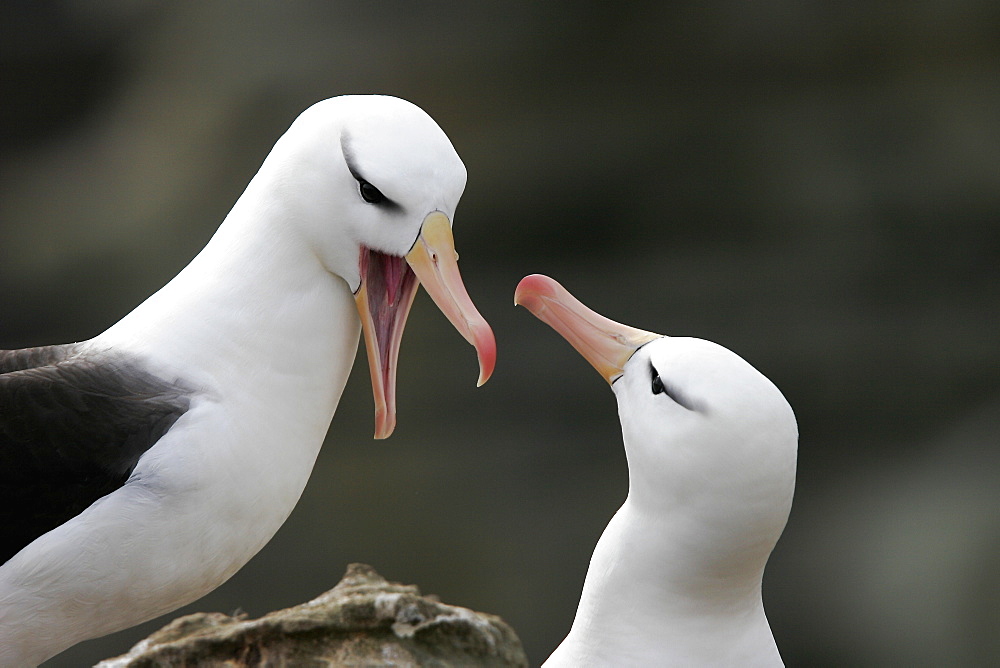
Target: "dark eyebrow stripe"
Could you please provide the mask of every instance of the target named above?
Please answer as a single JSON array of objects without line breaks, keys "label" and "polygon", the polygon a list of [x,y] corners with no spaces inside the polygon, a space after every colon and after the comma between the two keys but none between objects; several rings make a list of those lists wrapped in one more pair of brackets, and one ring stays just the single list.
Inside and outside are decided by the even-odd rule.
[{"label": "dark eyebrow stripe", "polygon": [[687,410],[696,412],[700,410],[694,403],[690,401],[674,387],[665,382],[663,378],[656,369],[651,360],[649,361],[650,377],[650,382],[657,377],[661,377],[660,378],[664,393],[672,400],[679,405]]},{"label": "dark eyebrow stripe", "polygon": [[355,165],[354,153],[352,149],[350,136],[346,130],[341,132],[340,143],[347,167],[354,178],[358,181],[366,181],[360,174]]},{"label": "dark eyebrow stripe", "polygon": [[[340,143],[347,168],[356,181],[360,183],[364,182],[377,187],[361,175],[355,164],[354,153],[352,149],[350,136],[346,130],[343,130],[340,137]],[[399,204],[387,197],[383,194],[384,199],[377,205],[383,208],[391,210],[401,211],[402,207]]]}]

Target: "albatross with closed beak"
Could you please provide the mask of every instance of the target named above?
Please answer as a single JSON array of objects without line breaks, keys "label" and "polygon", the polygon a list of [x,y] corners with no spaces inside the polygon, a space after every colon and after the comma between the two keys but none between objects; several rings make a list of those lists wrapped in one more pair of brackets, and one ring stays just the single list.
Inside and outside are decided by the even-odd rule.
[{"label": "albatross with closed beak", "polygon": [[514,299],[568,340],[610,383],[617,400],[629,470],[629,494],[598,542],[591,559],[577,613],[569,633],[543,666],[551,668],[682,666],[782,666],[782,662],[762,607],[761,588],[764,567],[787,521],[793,495],[798,434],[794,413],[778,389],[752,366],[728,349],[701,339],[664,336],[622,325],[591,311],[551,278],[535,274],[521,280]]}]

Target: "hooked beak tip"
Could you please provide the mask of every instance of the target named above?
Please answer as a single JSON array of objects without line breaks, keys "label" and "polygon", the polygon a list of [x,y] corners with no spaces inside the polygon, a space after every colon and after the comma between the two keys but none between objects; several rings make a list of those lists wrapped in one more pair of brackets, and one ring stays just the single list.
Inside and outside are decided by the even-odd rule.
[{"label": "hooked beak tip", "polygon": [[468,296],[459,272],[449,218],[439,212],[433,212],[427,216],[415,245],[407,255],[406,260],[431,298],[460,334],[476,349],[480,368],[477,386],[482,386],[492,375],[496,358],[496,343],[492,330]]}]

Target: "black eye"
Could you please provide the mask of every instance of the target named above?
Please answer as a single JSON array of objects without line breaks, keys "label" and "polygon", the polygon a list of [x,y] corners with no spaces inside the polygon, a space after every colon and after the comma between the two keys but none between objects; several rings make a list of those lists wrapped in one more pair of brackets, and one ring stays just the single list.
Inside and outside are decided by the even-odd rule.
[{"label": "black eye", "polygon": [[664,394],[675,403],[688,410],[693,411],[704,411],[705,407],[703,403],[689,398],[675,387],[669,387],[665,385],[656,369],[650,364],[649,368],[651,383],[651,391],[653,395]]},{"label": "black eye", "polygon": [[359,184],[359,189],[362,197],[367,203],[378,204],[386,200],[385,196],[374,186],[368,182],[360,179]]}]

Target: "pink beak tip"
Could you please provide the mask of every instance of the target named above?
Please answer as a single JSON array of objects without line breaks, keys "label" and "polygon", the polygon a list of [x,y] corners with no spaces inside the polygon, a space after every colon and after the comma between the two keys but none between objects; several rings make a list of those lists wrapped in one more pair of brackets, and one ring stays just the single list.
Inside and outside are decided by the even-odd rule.
[{"label": "pink beak tip", "polygon": [[495,367],[497,354],[496,349],[496,344],[491,329],[489,333],[488,341],[482,341],[476,346],[479,360],[480,372],[476,387],[480,387],[486,383],[492,375]]},{"label": "pink beak tip", "polygon": [[564,289],[558,282],[547,276],[540,274],[532,274],[522,278],[515,289],[514,300],[515,306],[523,306],[536,315],[544,306],[542,298],[546,295],[551,297]]},{"label": "pink beak tip", "polygon": [[388,438],[393,432],[395,427],[395,414],[390,415],[388,409],[384,407],[380,410],[377,406],[375,417],[375,426],[374,439],[381,440]]}]

